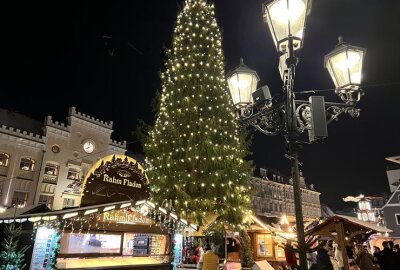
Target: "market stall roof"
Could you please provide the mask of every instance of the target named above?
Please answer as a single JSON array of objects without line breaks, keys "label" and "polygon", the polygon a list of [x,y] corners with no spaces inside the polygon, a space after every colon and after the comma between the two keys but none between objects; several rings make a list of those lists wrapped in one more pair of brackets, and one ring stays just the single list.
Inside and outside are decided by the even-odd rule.
[{"label": "market stall roof", "polygon": [[[313,234],[319,234],[315,232],[320,232],[325,230],[333,232],[335,231],[335,227],[331,225],[338,222],[343,222],[344,226],[357,231],[362,230],[372,233],[389,233],[393,231],[385,227],[378,226],[372,223],[362,221],[357,218],[348,216],[338,215],[333,216],[327,219],[323,222],[315,227],[309,230],[309,232],[313,232]],[[330,227],[330,230],[325,228]]]},{"label": "market stall roof", "polygon": [[22,214],[37,213],[47,212],[51,210],[44,204],[40,204],[38,205],[34,205],[23,207],[16,207],[5,209],[7,208],[2,208],[2,210],[0,213],[0,219],[11,218],[15,216],[18,216]]},{"label": "market stall roof", "polygon": [[[141,207],[145,206],[149,209],[155,209],[177,221],[189,228],[196,231],[198,230],[198,225],[192,224],[186,220],[179,217],[175,214],[146,200],[139,201],[124,201],[81,207],[76,207],[59,210],[42,212],[44,211],[32,211],[37,208],[42,209],[38,206],[22,208],[16,208],[8,209],[0,215],[0,223],[11,223],[16,222],[20,223],[25,222],[49,221],[59,219],[67,219],[79,216],[86,216],[91,214],[107,212],[107,211],[124,209],[130,207]],[[142,214],[147,215],[147,212]]]},{"label": "market stall roof", "polygon": [[259,231],[261,232],[265,231],[270,232],[277,237],[280,237],[282,241],[283,240],[294,239],[296,238],[296,234],[293,232],[283,230],[280,226],[276,224],[272,224],[272,225],[268,224],[263,216],[261,216],[249,215],[249,218],[253,221],[250,227],[249,231],[253,231],[255,232]]},{"label": "market stall roof", "polygon": [[272,226],[266,222],[266,221],[263,216],[261,216],[249,215],[248,217],[253,221],[251,225],[251,230],[264,230],[272,232],[279,230],[281,229],[275,226]]}]

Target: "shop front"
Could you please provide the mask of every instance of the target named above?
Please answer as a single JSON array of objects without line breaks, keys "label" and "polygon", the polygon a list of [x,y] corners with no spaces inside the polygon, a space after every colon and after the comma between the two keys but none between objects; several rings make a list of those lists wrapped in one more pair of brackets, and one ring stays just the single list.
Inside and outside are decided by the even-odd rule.
[{"label": "shop front", "polygon": [[115,203],[36,214],[35,213],[19,215],[14,218],[0,220],[2,225],[16,222],[22,225],[25,230],[31,230],[34,237],[32,255],[30,262],[30,270],[37,270],[51,269],[55,266],[60,269],[170,269],[171,261],[170,257],[172,246],[171,236],[174,231],[179,230],[194,231],[198,227],[178,217],[162,208],[158,208],[150,202],[146,201],[132,202],[126,201]]},{"label": "shop front", "polygon": [[278,226],[271,226],[261,218],[263,217],[255,216],[251,216],[252,223],[247,231],[251,239],[253,254],[255,261],[267,261],[276,269],[284,269],[285,261],[286,263],[284,248],[285,243],[289,240],[296,241],[296,235],[291,232],[287,232],[283,230]]},{"label": "shop front", "polygon": [[171,238],[176,231],[184,231],[191,232],[198,229],[196,225],[192,224],[173,213],[148,201],[148,182],[143,170],[137,162],[125,156],[112,156],[99,161],[89,172],[84,182],[81,207],[71,208],[55,211],[39,212],[31,211],[12,216],[0,218],[0,225],[5,225],[15,222],[32,234],[32,257],[26,259],[31,270],[65,269],[171,269],[171,259],[170,255],[174,244]]}]

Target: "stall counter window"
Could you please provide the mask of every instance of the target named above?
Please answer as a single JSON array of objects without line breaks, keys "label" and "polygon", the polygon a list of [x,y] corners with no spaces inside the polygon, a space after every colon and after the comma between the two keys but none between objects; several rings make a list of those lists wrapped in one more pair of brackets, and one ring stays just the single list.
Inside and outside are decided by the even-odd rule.
[{"label": "stall counter window", "polygon": [[257,234],[256,237],[256,247],[257,257],[273,257],[273,242],[271,234]]},{"label": "stall counter window", "polygon": [[60,248],[60,253],[57,260],[59,269],[69,269],[99,267],[107,267],[129,265],[135,265],[158,264],[169,263],[169,255],[170,251],[169,244],[169,235],[145,234],[125,233],[111,232],[107,233],[97,232],[92,232],[88,234],[79,234],[65,233],[61,239]]}]

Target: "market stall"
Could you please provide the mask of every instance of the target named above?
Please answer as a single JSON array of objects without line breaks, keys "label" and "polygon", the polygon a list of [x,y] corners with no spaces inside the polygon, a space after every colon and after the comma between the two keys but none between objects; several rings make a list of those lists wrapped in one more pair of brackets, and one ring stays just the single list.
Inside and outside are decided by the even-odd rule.
[{"label": "market stall", "polygon": [[150,269],[154,267],[158,269],[169,269],[170,265],[171,241],[171,231],[180,230],[193,231],[197,229],[197,225],[191,224],[162,208],[158,207],[148,201],[133,202],[129,201],[99,205],[42,213],[23,214],[13,217],[4,217],[0,220],[1,224],[19,223],[27,230],[31,229],[34,236],[32,256],[30,268],[35,270],[44,269],[50,269],[50,265],[54,262],[58,269],[105,269],[114,268],[123,269],[127,268]]},{"label": "market stall", "polygon": [[251,239],[253,248],[253,255],[255,260],[258,261],[267,260],[275,268],[279,268],[285,261],[285,255],[284,251],[283,246],[288,240],[296,240],[296,235],[292,232],[287,232],[281,229],[278,225],[274,226],[269,224],[265,218],[266,217],[250,215],[250,219],[252,220],[250,227],[247,231]]},{"label": "market stall", "polygon": [[355,243],[359,243],[361,244],[368,240],[372,235],[379,233],[384,233],[382,234],[393,232],[385,227],[379,227],[374,224],[362,221],[356,218],[345,216],[337,215],[332,217],[331,217],[326,220],[309,231],[312,235],[326,237],[331,239],[335,241],[341,248],[345,270],[349,270],[348,258],[345,247],[350,244]]},{"label": "market stall", "polygon": [[194,232],[198,227],[179,217],[175,213],[156,205],[148,200],[149,196],[148,180],[143,168],[138,162],[129,157],[121,155],[112,155],[99,160],[88,172],[82,184],[80,207],[70,208],[54,211],[45,210],[40,207],[23,209],[8,210],[0,216],[0,226],[15,223],[21,224],[26,237],[29,233],[31,240],[24,239],[24,244],[30,244],[31,248],[27,255],[26,261],[31,270],[66,269],[169,269],[171,264],[170,251],[176,247],[170,237],[177,231]]}]

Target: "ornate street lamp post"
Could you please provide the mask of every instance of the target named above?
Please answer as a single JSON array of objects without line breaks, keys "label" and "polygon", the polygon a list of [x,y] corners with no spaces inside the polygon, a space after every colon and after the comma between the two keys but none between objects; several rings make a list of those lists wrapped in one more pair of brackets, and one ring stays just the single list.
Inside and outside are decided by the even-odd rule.
[{"label": "ornate street lamp post", "polygon": [[300,266],[302,270],[307,269],[306,248],[299,171],[298,151],[301,145],[303,133],[308,132],[310,142],[319,141],[327,136],[327,124],[337,119],[340,114],[347,113],[354,117],[358,117],[360,111],[355,106],[362,96],[363,92],[360,87],[362,65],[366,50],[358,47],[347,45],[340,39],[338,46],[330,53],[325,56],[325,65],[335,84],[337,93],[345,103],[329,103],[325,101],[323,96],[310,96],[309,101],[295,100],[294,83],[296,66],[299,62],[295,52],[301,49],[303,45],[304,29],[307,16],[311,9],[311,0],[271,0],[263,4],[264,19],[268,26],[280,57],[279,62],[279,70],[284,84],[283,88],[284,96],[283,100],[272,99],[267,86],[257,89],[258,76],[256,71],[249,69],[242,60],[239,67],[227,75],[227,80],[232,100],[237,109],[239,117],[244,125],[251,125],[257,130],[267,135],[274,135],[283,134],[286,140],[286,155],[291,161],[291,170],[292,174],[296,221]]}]

